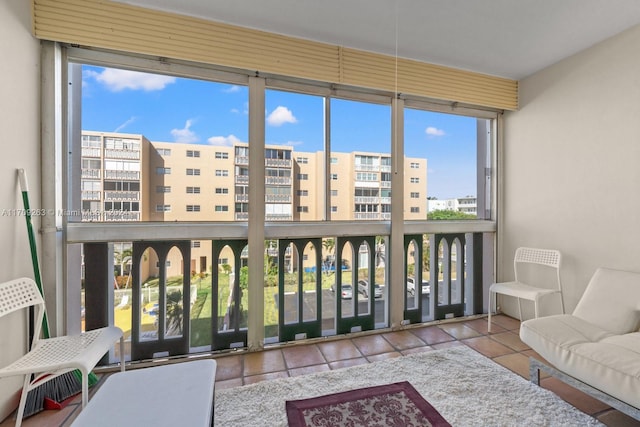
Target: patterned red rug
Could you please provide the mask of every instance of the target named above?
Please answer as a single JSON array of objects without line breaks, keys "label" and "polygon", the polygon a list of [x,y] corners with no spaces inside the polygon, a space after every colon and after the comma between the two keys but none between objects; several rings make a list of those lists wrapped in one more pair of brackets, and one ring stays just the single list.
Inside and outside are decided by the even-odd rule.
[{"label": "patterned red rug", "polygon": [[409,427],[444,427],[450,425],[414,388],[408,381],[386,385],[364,388],[302,400],[286,401],[286,408],[289,427],[355,427],[362,426],[377,427],[386,426]]}]

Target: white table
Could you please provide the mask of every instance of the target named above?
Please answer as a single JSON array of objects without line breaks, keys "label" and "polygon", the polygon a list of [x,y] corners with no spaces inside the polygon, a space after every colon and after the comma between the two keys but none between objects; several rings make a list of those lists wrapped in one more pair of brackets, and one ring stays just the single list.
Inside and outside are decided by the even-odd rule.
[{"label": "white table", "polygon": [[216,365],[215,360],[207,359],[120,372],[109,376],[71,425],[75,427],[151,426],[155,427],[196,426],[213,426],[213,406]]}]

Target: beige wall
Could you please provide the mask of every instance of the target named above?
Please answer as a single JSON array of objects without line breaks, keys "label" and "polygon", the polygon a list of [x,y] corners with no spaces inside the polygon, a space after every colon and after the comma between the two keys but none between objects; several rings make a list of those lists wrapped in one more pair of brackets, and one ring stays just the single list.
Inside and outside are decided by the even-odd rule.
[{"label": "beige wall", "polygon": [[512,277],[512,259],[516,247],[524,245],[557,248],[564,254],[562,276],[566,292],[565,301],[568,312],[573,310],[594,270],[599,266],[640,271],[640,54],[640,25],[520,81],[520,110],[505,114],[504,169],[504,192],[500,203],[504,208],[500,217],[498,278],[506,280]]},{"label": "beige wall", "polygon": [[[6,154],[0,158],[0,211],[23,207],[16,175],[16,168],[26,168],[30,183],[30,199],[32,209],[39,206],[40,157],[39,152],[39,44],[31,35],[30,2],[22,0],[2,0],[0,4],[0,54],[3,59],[0,63],[0,135],[0,144]],[[0,273],[0,281],[25,276],[33,277],[24,216],[0,215],[0,237],[2,241],[0,255],[3,261],[3,267]],[[12,316],[0,319],[0,366],[4,366],[21,355],[26,347],[24,317]],[[4,418],[17,406],[17,391],[21,386],[22,378],[0,379],[0,420]],[[39,221],[33,225],[38,229]]]}]

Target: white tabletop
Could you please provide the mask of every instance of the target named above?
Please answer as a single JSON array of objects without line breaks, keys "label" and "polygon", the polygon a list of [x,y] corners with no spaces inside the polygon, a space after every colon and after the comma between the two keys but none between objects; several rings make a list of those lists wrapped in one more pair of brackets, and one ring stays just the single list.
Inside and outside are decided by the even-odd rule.
[{"label": "white tabletop", "polygon": [[216,364],[215,360],[207,359],[134,370],[112,374],[104,383],[74,421],[72,426],[77,427],[151,426],[155,427],[168,426],[212,426],[212,418]]}]

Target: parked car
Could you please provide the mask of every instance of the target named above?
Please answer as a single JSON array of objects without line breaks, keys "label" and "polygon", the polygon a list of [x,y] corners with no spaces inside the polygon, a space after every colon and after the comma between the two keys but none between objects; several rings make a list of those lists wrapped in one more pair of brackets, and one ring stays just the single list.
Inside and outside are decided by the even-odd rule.
[{"label": "parked car", "polygon": [[[415,294],[415,278],[413,277],[408,277],[407,280],[407,292],[412,296],[416,295]],[[430,285],[428,281],[423,280],[421,283],[421,291],[422,295],[429,295],[430,293]]]},{"label": "parked car", "polygon": [[374,287],[374,297],[377,298],[381,298],[383,294],[382,286],[379,284],[375,284]]},{"label": "parked car", "polygon": [[[368,298],[369,292],[369,285],[367,280],[359,280],[358,285],[358,293],[362,294],[364,297]],[[379,284],[374,284],[374,298],[378,298],[382,297],[382,286]]]},{"label": "parked car", "polygon": [[[344,299],[351,299],[353,296],[353,289],[352,285],[348,284],[343,284],[342,287],[341,297]],[[335,293],[335,286],[332,284],[330,287],[330,292]]]}]

